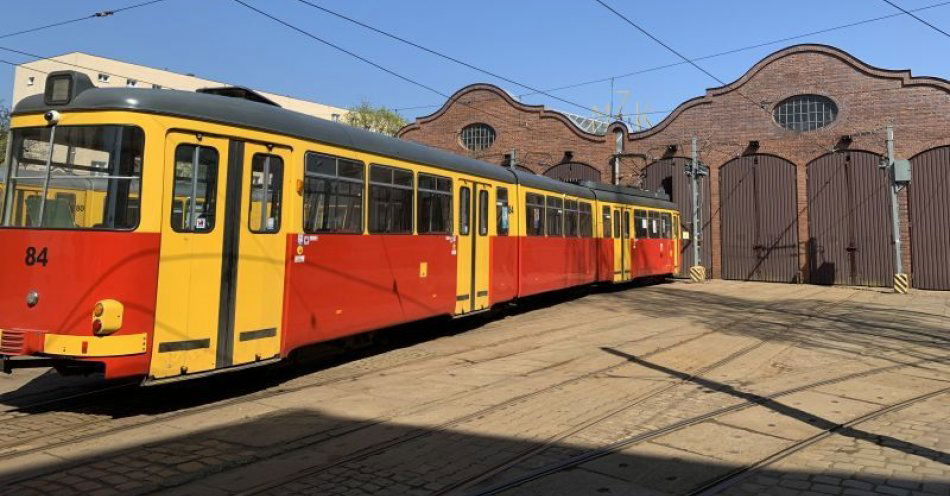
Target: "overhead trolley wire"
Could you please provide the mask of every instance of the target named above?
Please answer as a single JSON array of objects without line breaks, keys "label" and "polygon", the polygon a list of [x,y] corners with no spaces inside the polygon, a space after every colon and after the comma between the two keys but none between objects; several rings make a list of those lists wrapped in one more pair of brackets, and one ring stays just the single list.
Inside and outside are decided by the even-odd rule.
[{"label": "overhead trolley wire", "polygon": [[465,67],[482,73],[528,90],[535,94],[542,94],[566,104],[608,117],[613,116],[578,103],[549,93],[518,81],[488,70],[457,58],[419,44],[350,17],[306,0],[296,0],[300,3],[321,11],[402,43]]},{"label": "overhead trolley wire", "polygon": [[[913,9],[908,9],[902,12],[875,17],[800,34],[749,45],[693,58],[692,61],[700,61],[733,54],[768,46],[853,27],[902,16],[912,13],[950,5],[950,1],[945,1]],[[611,81],[611,79],[618,79],[658,71],[688,64],[684,61],[679,61],[597,79],[546,89],[545,92],[551,92]],[[442,106],[438,105],[425,105],[401,108],[395,110],[412,110]],[[530,96],[537,93],[530,92],[517,95],[521,97]],[[656,111],[651,113],[664,113],[664,111]],[[870,92],[879,90],[864,90]],[[888,89],[880,89],[884,91]]]},{"label": "overhead trolley wire", "polygon": [[[908,10],[900,9],[904,12],[885,15],[853,22],[805,33],[745,46],[720,52],[693,58],[692,61],[699,61],[737,53],[767,46],[773,45],[848,28],[906,15],[914,15],[910,13],[950,5],[950,0],[918,8]],[[666,69],[687,64],[681,61],[625,73],[548,89],[544,91],[550,92],[564,90],[592,84],[607,82],[613,79],[618,79]],[[528,96],[534,93],[526,93],[518,96]]]},{"label": "overhead trolley wire", "polygon": [[911,12],[901,7],[890,0],[882,0],[886,3],[899,10],[905,14],[910,16],[920,22],[949,38],[950,38],[950,34]]},{"label": "overhead trolley wire", "polygon": [[0,39],[30,33],[92,19],[109,17],[122,12],[163,2],[168,0],[152,0],[119,8],[95,12],[91,14],[71,19],[60,21],[45,25],[0,35]]},{"label": "overhead trolley wire", "polygon": [[[235,2],[294,31],[363,62],[379,70],[404,81],[427,90],[445,98],[450,101],[452,97],[424,83],[420,82],[377,63],[365,57],[331,42],[312,33],[251,5],[243,0],[232,0]],[[460,104],[486,114],[511,122],[508,117],[493,113],[468,104],[460,99],[453,100]],[[519,122],[517,124],[530,128],[526,122],[523,123]]]},{"label": "overhead trolley wire", "polygon": [[[727,87],[727,83],[682,54],[668,45],[627,17],[607,4],[602,0],[592,0],[611,12],[643,34],[655,42],[682,59],[722,85]],[[737,88],[733,88],[735,92],[747,100],[755,106],[768,114],[770,118],[773,118],[772,111],[769,110],[763,102],[757,102]],[[817,146],[817,141],[822,138],[816,136],[809,141],[803,133],[800,137],[801,142],[810,141]]]}]

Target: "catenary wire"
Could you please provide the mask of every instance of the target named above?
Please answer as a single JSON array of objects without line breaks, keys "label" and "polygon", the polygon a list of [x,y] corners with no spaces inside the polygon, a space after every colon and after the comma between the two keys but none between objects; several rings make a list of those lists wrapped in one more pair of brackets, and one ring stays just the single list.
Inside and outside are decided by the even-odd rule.
[{"label": "catenary wire", "polygon": [[[745,46],[694,58],[694,62],[733,54],[817,35],[888,19],[908,15],[902,12],[862,20],[801,34]],[[574,88],[587,85],[606,82],[612,79],[618,79],[646,73],[652,72],[687,64],[681,61],[635,71],[567,85],[548,89],[546,91],[551,92]],[[950,5],[950,1],[945,1],[910,10],[906,12],[917,12],[944,6]],[[533,93],[527,93],[518,96],[528,96]]]},{"label": "catenary wire", "polygon": [[548,93],[544,90],[538,89],[518,81],[488,70],[457,58],[419,44],[399,36],[375,27],[345,15],[306,0],[297,0],[298,2],[328,14],[365,28],[374,32],[457,64],[528,90],[535,94],[541,94],[572,106],[596,113],[608,117],[613,117],[612,115],[598,111],[582,104]]},{"label": "catenary wire", "polygon": [[[243,0],[232,0],[252,11],[253,11],[311,39],[359,60],[379,70],[404,81],[427,90],[443,97],[452,101],[452,97],[437,89],[395,71],[379,64],[365,57],[322,38],[312,33],[251,5]],[[456,97],[453,101],[480,112],[491,115],[503,120],[511,122],[508,117],[493,113],[471,105]],[[526,122],[517,122],[518,125],[527,128],[531,128]]]},{"label": "catenary wire", "polygon": [[0,34],[0,39],[30,33],[61,26],[92,19],[109,17],[118,13],[163,2],[168,0],[152,0],[119,8],[100,11],[84,16],[66,20],[60,21],[45,25],[4,34]]},{"label": "catenary wire", "polygon": [[[818,35],[902,16],[908,14],[950,5],[950,1],[944,1],[905,11],[861,20],[800,34],[754,44],[693,58],[694,62],[733,54],[754,49]],[[612,79],[618,79],[657,71],[688,64],[687,62],[681,61],[634,71],[547,89],[546,92],[552,92],[610,81]],[[442,104],[434,104],[400,108],[394,110],[413,110],[427,108],[440,107]],[[521,97],[530,96],[536,93],[529,92],[517,95]],[[651,113],[657,114],[665,111],[656,111]],[[639,112],[644,115],[649,112]]]},{"label": "catenary wire", "polygon": [[949,38],[950,38],[950,34],[911,12],[901,7],[890,0],[882,0],[886,3],[899,10],[905,14],[910,16],[920,22],[938,32]]}]

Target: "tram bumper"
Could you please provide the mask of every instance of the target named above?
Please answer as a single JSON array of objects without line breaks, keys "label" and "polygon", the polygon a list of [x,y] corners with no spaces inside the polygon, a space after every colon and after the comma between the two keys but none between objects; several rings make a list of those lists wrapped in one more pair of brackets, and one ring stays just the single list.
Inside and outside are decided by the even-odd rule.
[{"label": "tram bumper", "polygon": [[0,357],[3,372],[9,373],[18,368],[52,367],[61,369],[111,357],[118,357],[144,354],[147,350],[147,337],[145,333],[140,334],[101,336],[82,336],[55,334],[38,330],[0,329]]}]

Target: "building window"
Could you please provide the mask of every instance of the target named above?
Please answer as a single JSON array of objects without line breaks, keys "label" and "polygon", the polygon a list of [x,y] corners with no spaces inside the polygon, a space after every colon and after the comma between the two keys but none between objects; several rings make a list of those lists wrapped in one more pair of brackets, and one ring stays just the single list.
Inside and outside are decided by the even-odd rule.
[{"label": "building window", "polygon": [[340,114],[336,113],[332,113],[334,114],[331,114],[331,120],[335,122],[339,122],[341,117]]},{"label": "building window", "polygon": [[829,125],[836,119],[838,112],[837,106],[830,98],[819,95],[797,95],[786,99],[779,103],[773,110],[773,115],[776,122],[784,128],[795,131],[812,131]]},{"label": "building window", "polygon": [[134,79],[127,79],[126,84],[127,87],[136,87],[138,82]]},{"label": "building window", "polygon": [[33,86],[35,83],[35,77],[33,76],[29,76],[27,79],[27,86]]},{"label": "building window", "polygon": [[460,139],[463,146],[468,149],[475,152],[485,150],[491,147],[495,140],[496,136],[495,130],[489,125],[482,123],[475,123],[464,127],[460,134]]},{"label": "building window", "polygon": [[153,84],[151,85],[152,89],[162,89],[164,88],[160,85],[156,84]]},{"label": "building window", "polygon": [[110,78],[108,74],[100,73],[98,75],[98,81],[101,83],[106,83],[108,82]]}]

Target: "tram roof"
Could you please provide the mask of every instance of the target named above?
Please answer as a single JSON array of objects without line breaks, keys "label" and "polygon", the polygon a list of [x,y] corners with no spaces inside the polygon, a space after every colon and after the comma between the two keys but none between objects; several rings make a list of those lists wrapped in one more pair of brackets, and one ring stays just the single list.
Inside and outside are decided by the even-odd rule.
[{"label": "tram roof", "polygon": [[629,194],[633,189],[627,188],[623,191],[600,191],[589,184],[577,185],[538,175],[477,160],[438,149],[270,105],[249,100],[213,94],[164,89],[130,88],[91,88],[78,92],[66,105],[47,105],[42,93],[22,99],[14,108],[13,115],[44,113],[50,110],[81,111],[123,110],[181,117],[254,129],[342,147],[500,181],[591,199],[598,198],[608,201],[666,208],[676,208],[674,204],[646,196]]}]

